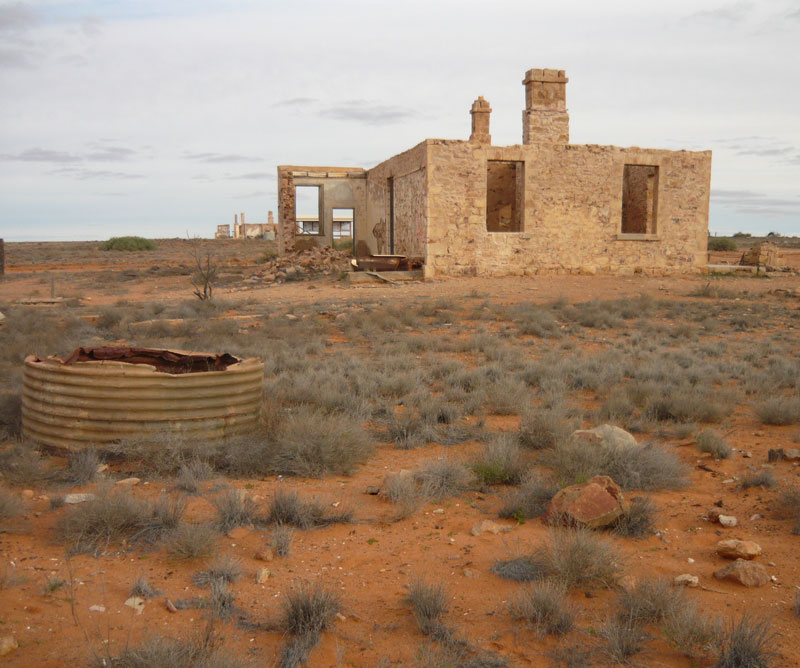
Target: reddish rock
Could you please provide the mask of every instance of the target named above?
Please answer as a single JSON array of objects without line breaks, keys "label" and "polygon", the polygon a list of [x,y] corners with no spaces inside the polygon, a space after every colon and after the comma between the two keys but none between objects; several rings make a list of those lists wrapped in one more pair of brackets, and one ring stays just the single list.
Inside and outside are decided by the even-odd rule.
[{"label": "reddish rock", "polygon": [[760,546],[756,543],[752,541],[743,541],[734,539],[723,540],[718,542],[716,550],[717,554],[725,558],[751,560],[760,555],[762,551]]},{"label": "reddish rock", "polygon": [[621,488],[609,476],[595,476],[586,483],[573,485],[560,490],[552,499],[546,515],[547,521],[556,521],[588,528],[596,528],[610,525],[627,510],[628,505],[623,496]]},{"label": "reddish rock", "polygon": [[723,579],[734,580],[747,587],[759,587],[768,583],[770,578],[765,569],[761,564],[743,559],[735,559],[737,560],[721,568],[714,572],[714,577],[718,579]]}]

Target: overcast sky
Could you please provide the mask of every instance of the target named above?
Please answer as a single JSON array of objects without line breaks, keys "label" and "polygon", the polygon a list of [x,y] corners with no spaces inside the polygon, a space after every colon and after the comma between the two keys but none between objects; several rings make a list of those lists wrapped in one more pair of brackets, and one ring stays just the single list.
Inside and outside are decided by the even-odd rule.
[{"label": "overcast sky", "polygon": [[370,167],[428,137],[466,139],[470,131],[469,105],[481,93],[491,102],[493,144],[520,144],[524,70],[541,67],[566,69],[572,143],[713,150],[711,230],[719,233],[775,231],[800,235],[800,0],[733,1],[675,0],[665,3],[633,1],[439,0],[296,1],[240,0],[46,0],[7,3],[0,0],[0,236],[8,240],[103,239],[113,235],[211,236],[217,224],[233,222],[233,214],[244,210],[248,222],[265,222],[268,210],[276,210],[276,165],[309,164]]}]

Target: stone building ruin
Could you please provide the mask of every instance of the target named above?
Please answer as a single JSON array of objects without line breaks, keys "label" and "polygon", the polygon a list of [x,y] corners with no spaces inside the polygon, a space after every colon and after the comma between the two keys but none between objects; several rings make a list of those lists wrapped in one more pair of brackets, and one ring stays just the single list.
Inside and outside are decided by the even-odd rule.
[{"label": "stone building ruin", "polygon": [[[278,237],[280,254],[315,245],[332,245],[335,211],[343,209],[352,211],[354,246],[358,255],[398,254],[423,259],[426,275],[530,275],[544,272],[617,273],[693,272],[706,265],[711,163],[711,152],[570,144],[566,92],[567,78],[563,70],[531,69],[524,75],[525,107],[523,112],[522,145],[492,146],[490,130],[491,105],[481,96],[471,105],[472,131],[469,140],[428,139],[370,169],[355,167],[278,166]],[[318,226],[300,230],[296,203],[298,188],[310,190],[318,205]]]}]

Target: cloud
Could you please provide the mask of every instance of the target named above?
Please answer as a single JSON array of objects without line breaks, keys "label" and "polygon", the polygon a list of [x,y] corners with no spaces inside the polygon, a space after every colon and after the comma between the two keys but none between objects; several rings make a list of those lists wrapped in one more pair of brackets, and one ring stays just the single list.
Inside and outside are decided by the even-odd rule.
[{"label": "cloud", "polygon": [[786,16],[787,19],[800,21],[800,9],[798,9]]},{"label": "cloud", "polygon": [[744,214],[771,216],[794,216],[800,214],[800,199],[788,199],[771,197],[759,192],[748,190],[741,190],[711,189],[711,201]]},{"label": "cloud", "polygon": [[277,178],[276,174],[269,172],[253,172],[249,173],[235,175],[230,175],[225,178],[233,180],[276,180]]},{"label": "cloud", "polygon": [[410,109],[389,105],[377,104],[362,100],[349,100],[337,105],[329,107],[320,111],[318,115],[335,120],[359,122],[371,125],[383,125],[397,123],[416,116],[416,112]]},{"label": "cloud", "polygon": [[141,174],[107,170],[94,170],[81,167],[65,167],[50,172],[53,174],[61,174],[69,176],[79,180],[109,179],[118,180],[137,180],[145,177]]},{"label": "cloud", "polygon": [[713,9],[700,11],[687,16],[684,20],[692,22],[696,21],[714,23],[726,23],[728,24],[741,22],[747,18],[753,7],[752,2],[739,1],[725,4]]},{"label": "cloud", "polygon": [[280,107],[303,106],[309,105],[318,102],[317,98],[303,97],[297,97],[280,101],[273,104],[272,107]]},{"label": "cloud", "polygon": [[128,160],[137,154],[136,150],[118,146],[109,146],[105,147],[99,147],[96,151],[85,156],[86,160],[91,161],[107,162],[122,161]]},{"label": "cloud", "polygon": [[36,147],[17,154],[2,154],[0,157],[5,160],[25,162],[38,162],[61,163],[80,162],[81,156],[61,151],[40,148]]},{"label": "cloud", "polygon": [[26,31],[33,27],[41,21],[41,16],[25,4],[21,2],[16,2],[3,5],[0,5],[0,34],[17,34]]},{"label": "cloud", "polygon": [[751,155],[764,157],[785,155],[794,151],[793,147],[784,147],[780,148],[749,149],[744,149],[737,151],[737,155]]},{"label": "cloud", "polygon": [[239,194],[235,195],[236,200],[237,199],[263,198],[271,193],[264,191],[250,191],[252,192]]},{"label": "cloud", "polygon": [[208,153],[185,153],[184,157],[189,160],[208,163],[225,163],[248,162],[255,162],[262,161],[262,158],[237,154],[223,154],[206,152]]},{"label": "cloud", "polygon": [[21,2],[0,5],[0,44],[0,67],[9,68],[30,68],[34,66],[36,55],[36,49],[28,38],[27,33],[41,22],[42,18],[40,14]]}]

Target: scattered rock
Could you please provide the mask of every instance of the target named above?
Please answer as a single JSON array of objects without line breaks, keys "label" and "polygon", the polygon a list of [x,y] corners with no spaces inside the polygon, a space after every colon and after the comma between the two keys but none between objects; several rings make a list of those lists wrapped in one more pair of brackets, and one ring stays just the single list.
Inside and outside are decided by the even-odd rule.
[{"label": "scattered rock", "polygon": [[266,568],[260,568],[256,574],[256,584],[265,584],[271,575],[271,571]]},{"label": "scattered rock", "polygon": [[627,510],[628,505],[623,496],[621,488],[609,476],[595,476],[586,483],[573,485],[561,489],[551,500],[546,516],[547,521],[556,521],[591,528],[597,528],[610,525]]},{"label": "scattered rock", "polygon": [[95,499],[95,495],[90,493],[74,493],[70,494],[66,494],[63,498],[65,504],[77,504],[89,501]]},{"label": "scattered rock", "polygon": [[136,477],[131,477],[129,478],[123,479],[116,482],[116,486],[125,487],[131,487],[140,484],[140,479]]},{"label": "scattered rock", "polygon": [[753,453],[750,451],[742,451],[742,457],[745,458],[751,458],[753,457]]},{"label": "scattered rock", "polygon": [[340,621],[346,621],[346,617],[341,612],[337,612],[336,615],[337,619]]},{"label": "scattered rock", "polygon": [[89,607],[89,610],[93,612],[105,612],[105,607],[101,605],[93,605]]},{"label": "scattered rock", "polygon": [[737,526],[738,522],[736,517],[734,516],[723,515],[719,515],[718,520],[719,524],[726,527],[733,527]]},{"label": "scattered rock", "polygon": [[682,574],[675,577],[673,581],[674,586],[699,587],[699,577],[689,574]]},{"label": "scattered rock", "polygon": [[760,555],[762,551],[760,546],[756,543],[752,541],[743,541],[734,539],[723,540],[718,542],[716,549],[717,555],[730,559],[738,559],[751,560]]},{"label": "scattered rock", "polygon": [[8,635],[0,637],[0,656],[4,656],[8,654],[19,647],[18,642],[13,635]]},{"label": "scattered rock", "polygon": [[707,514],[709,521],[713,522],[717,522],[722,512],[720,509],[715,507],[709,510]]},{"label": "scattered rock", "polygon": [[736,581],[747,587],[759,587],[768,583],[771,580],[763,565],[759,563],[742,559],[735,559],[737,560],[721,568],[714,572],[714,577],[718,579],[726,579]]},{"label": "scattered rock", "polygon": [[380,488],[377,486],[371,485],[366,487],[365,493],[369,495],[378,495],[380,492]]},{"label": "scattered rock", "polygon": [[474,536],[479,536],[484,533],[491,533],[496,535],[502,532],[510,531],[513,527],[501,525],[493,521],[487,519],[482,521],[474,526],[472,528],[470,533]]},{"label": "scattered rock", "polygon": [[763,515],[757,513],[750,516],[750,521],[755,521],[761,519],[763,519]]},{"label": "scattered rock", "polygon": [[21,495],[23,499],[29,500],[33,498],[34,496],[34,491],[30,489],[26,489],[22,491]]},{"label": "scattered rock", "polygon": [[175,613],[178,611],[177,610],[176,606],[172,603],[170,599],[166,598],[165,597],[164,604],[166,609],[171,613]]},{"label": "scattered rock", "polygon": [[622,449],[637,447],[636,439],[628,432],[618,427],[608,424],[604,424],[589,430],[577,430],[571,434],[571,439],[590,445],[604,444],[610,446]]},{"label": "scattered rock", "polygon": [[464,568],[462,572],[465,577],[474,579],[479,577],[480,573],[476,569],[470,568],[466,567],[468,568]]},{"label": "scattered rock", "polygon": [[125,606],[130,607],[136,610],[137,615],[142,614],[145,604],[145,600],[140,597],[129,597],[124,603]]},{"label": "scattered rock", "polygon": [[784,449],[783,458],[789,460],[800,460],[800,449],[792,448]]},{"label": "scattered rock", "polygon": [[443,508],[438,508],[433,511],[433,514],[443,515],[445,512]]},{"label": "scattered rock", "polygon": [[255,553],[255,558],[256,560],[268,562],[274,560],[274,550],[270,547],[268,547]]}]

